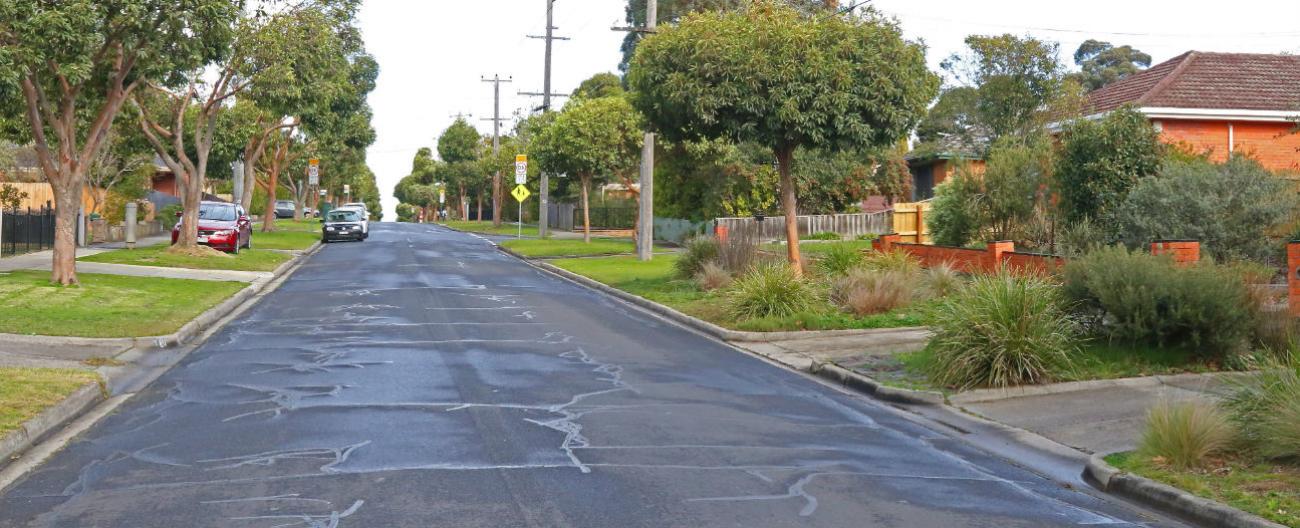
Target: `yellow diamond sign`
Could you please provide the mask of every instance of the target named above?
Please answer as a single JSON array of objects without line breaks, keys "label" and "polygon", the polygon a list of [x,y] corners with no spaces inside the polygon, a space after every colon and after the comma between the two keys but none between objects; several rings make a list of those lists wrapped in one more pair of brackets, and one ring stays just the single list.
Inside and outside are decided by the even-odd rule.
[{"label": "yellow diamond sign", "polygon": [[531,196],[531,192],[527,189],[525,185],[518,185],[512,190],[511,194],[517,201],[521,203]]}]

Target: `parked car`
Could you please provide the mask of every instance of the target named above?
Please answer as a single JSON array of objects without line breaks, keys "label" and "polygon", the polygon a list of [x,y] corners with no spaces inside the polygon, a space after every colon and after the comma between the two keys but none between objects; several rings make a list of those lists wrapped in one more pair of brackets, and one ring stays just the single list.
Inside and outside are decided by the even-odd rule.
[{"label": "parked car", "polygon": [[328,212],[322,222],[322,242],[327,243],[340,240],[352,240],[363,241],[369,236],[364,227],[365,221],[361,211],[353,208],[340,208]]},{"label": "parked car", "polygon": [[363,228],[363,233],[367,238],[369,233],[368,226],[368,214],[365,209],[349,205],[345,205],[333,210],[335,211],[353,211],[357,213],[360,219],[361,224]]},{"label": "parked car", "polygon": [[293,201],[287,200],[277,200],[275,203],[274,213],[276,218],[293,218],[295,211],[295,205]]},{"label": "parked car", "polygon": [[368,222],[370,215],[368,208],[365,203],[359,202],[352,203],[347,203],[340,207],[356,208],[361,210],[364,214],[364,219]]},{"label": "parked car", "polygon": [[[198,214],[198,243],[222,251],[237,254],[241,248],[252,248],[251,234],[252,224],[245,210],[239,205],[220,202],[206,202],[201,202]],[[172,245],[177,242],[183,222],[183,217],[172,229],[171,237]],[[182,217],[184,212],[178,212],[177,216]]]}]

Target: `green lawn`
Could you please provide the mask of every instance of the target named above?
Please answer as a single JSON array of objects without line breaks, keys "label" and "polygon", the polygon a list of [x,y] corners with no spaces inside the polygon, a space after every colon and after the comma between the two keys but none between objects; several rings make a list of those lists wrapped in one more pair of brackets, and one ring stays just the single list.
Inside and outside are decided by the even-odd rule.
[{"label": "green lawn", "polygon": [[115,250],[82,257],[79,261],[90,262],[197,269],[212,270],[256,271],[272,271],[285,262],[292,258],[291,254],[263,249],[243,250],[240,254],[223,257],[200,257],[168,253],[168,246],[155,246],[144,248]]},{"label": "green lawn", "polygon": [[67,287],[52,285],[47,271],[16,271],[0,274],[0,333],[89,337],[134,337],[164,335],[173,332],[198,315],[244,288],[244,283],[170,279],[94,274],[78,274],[81,286]]},{"label": "green lawn", "polygon": [[90,371],[66,369],[6,368],[0,368],[0,438],[12,431],[47,408],[58,403],[87,383],[99,381],[98,375]]},{"label": "green lawn", "polygon": [[773,331],[883,328],[917,326],[923,323],[919,312],[903,311],[864,317],[856,317],[829,309],[823,311],[799,314],[790,317],[737,320],[726,312],[721,293],[699,291],[694,282],[677,278],[673,267],[677,254],[658,255],[650,262],[639,261],[633,256],[623,256],[554,260],[552,264],[622,290],[671,307],[682,312],[727,328],[748,331]]},{"label": "green lawn", "polygon": [[635,253],[635,246],[632,241],[624,239],[594,239],[589,243],[585,243],[581,240],[565,239],[522,239],[502,242],[501,246],[527,257],[551,257],[626,254]]},{"label": "green lawn", "polygon": [[294,250],[304,250],[321,240],[321,225],[317,222],[313,231],[306,231],[296,228],[282,229],[277,222],[277,231],[269,232],[262,232],[255,228],[252,234],[252,246],[257,249]]},{"label": "green lawn", "polygon": [[[438,224],[458,230],[483,234],[498,235],[508,235],[512,236],[518,234],[518,227],[513,223],[504,222],[500,227],[494,227],[491,221],[450,221],[437,222]],[[533,224],[524,224],[522,230],[524,236],[536,236],[537,232],[537,225]]]},{"label": "green lawn", "polygon": [[[297,231],[319,233],[323,224],[319,218],[297,221],[290,219],[275,219],[273,225],[277,231]],[[259,222],[254,225],[254,233],[259,232],[263,223]]]},{"label": "green lawn", "polygon": [[1217,501],[1293,528],[1300,528],[1300,467],[1237,461],[1221,461],[1206,470],[1179,471],[1160,465],[1131,453],[1122,453],[1106,456],[1106,461],[1121,470],[1162,482],[1187,491],[1199,496]]}]

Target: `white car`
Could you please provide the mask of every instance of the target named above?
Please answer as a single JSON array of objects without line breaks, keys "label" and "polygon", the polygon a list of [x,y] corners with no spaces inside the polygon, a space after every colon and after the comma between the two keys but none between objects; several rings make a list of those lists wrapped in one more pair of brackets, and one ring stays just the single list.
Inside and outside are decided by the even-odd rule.
[{"label": "white car", "polygon": [[370,215],[368,209],[365,203],[357,202],[353,203],[347,203],[342,205],[341,207],[352,208],[358,209],[363,212],[363,216],[368,222]]},{"label": "white car", "polygon": [[357,207],[356,204],[346,204],[332,210],[335,211],[356,211],[361,218],[362,232],[363,239],[368,238],[369,230],[368,222],[369,216],[368,211],[363,207]]}]

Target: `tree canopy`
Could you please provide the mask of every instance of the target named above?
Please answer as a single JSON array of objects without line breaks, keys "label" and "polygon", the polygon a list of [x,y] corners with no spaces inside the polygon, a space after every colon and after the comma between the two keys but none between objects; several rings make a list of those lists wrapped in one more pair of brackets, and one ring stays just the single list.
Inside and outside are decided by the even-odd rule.
[{"label": "tree canopy", "polygon": [[725,138],[738,142],[754,142],[772,150],[782,174],[782,195],[791,265],[799,267],[796,186],[790,171],[795,150],[802,146],[836,151],[891,145],[913,128],[937,93],[940,79],[926,68],[923,46],[905,41],[898,26],[872,10],[856,15],[806,17],[796,9],[771,1],[760,1],[738,11],[694,13],[642,41],[627,74],[633,103],[654,129],[672,141]]},{"label": "tree canopy", "polygon": [[1165,147],[1146,116],[1130,107],[1112,112],[1099,121],[1081,119],[1068,124],[1060,136],[1061,148],[1056,176],[1059,182],[1061,205],[1068,220],[1078,221],[1088,218],[1096,220],[1123,200],[1139,179],[1157,174],[1161,169]]},{"label": "tree canopy", "polygon": [[1094,90],[1150,67],[1152,60],[1151,56],[1127,45],[1115,46],[1108,42],[1089,39],[1081,44],[1074,54],[1073,59],[1082,71],[1073,76],[1088,90]]},{"label": "tree canopy", "polygon": [[1033,38],[1004,34],[994,36],[972,35],[964,39],[970,51],[963,55],[953,55],[943,62],[943,68],[959,82],[975,89],[975,110],[992,138],[1008,135],[1025,135],[1041,124],[1039,117],[1064,91],[1064,71],[1057,58],[1058,45]]}]

